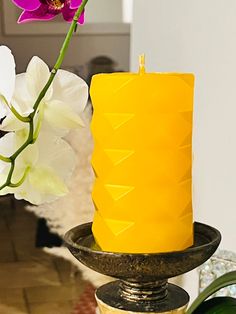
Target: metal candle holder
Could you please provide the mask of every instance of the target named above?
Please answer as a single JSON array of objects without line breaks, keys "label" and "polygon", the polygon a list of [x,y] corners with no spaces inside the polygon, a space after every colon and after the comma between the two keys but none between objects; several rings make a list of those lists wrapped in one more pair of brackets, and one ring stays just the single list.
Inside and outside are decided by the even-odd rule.
[{"label": "metal candle holder", "polygon": [[93,223],[88,223],[76,227],[66,233],[65,237],[65,241],[69,249],[76,259],[88,267],[102,274],[117,278],[118,280],[105,285],[99,288],[96,293],[96,298],[102,314],[121,313],[180,313],[185,313],[186,308],[189,301],[189,296],[186,291],[175,285],[168,283],[168,279],[185,273],[199,266],[212,256],[219,245],[221,238],[220,232],[214,228],[204,224],[198,223],[194,223],[194,245],[183,251],[153,254],[138,254],[116,253],[100,251],[97,247],[91,229]]}]

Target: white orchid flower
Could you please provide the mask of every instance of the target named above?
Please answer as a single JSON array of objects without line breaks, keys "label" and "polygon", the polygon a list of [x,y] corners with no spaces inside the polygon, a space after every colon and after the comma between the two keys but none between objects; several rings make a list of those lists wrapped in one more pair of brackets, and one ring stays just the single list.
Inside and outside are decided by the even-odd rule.
[{"label": "white orchid flower", "polygon": [[10,49],[8,47],[4,46],[0,46],[0,119],[1,119],[6,116],[9,112],[6,102],[10,104],[13,95],[15,84],[15,76],[16,78],[15,69],[15,61]]},{"label": "white orchid flower", "polygon": [[[0,191],[0,195],[4,195],[10,193],[14,194],[16,199],[24,199],[35,205],[53,201],[66,194],[68,190],[66,185],[74,170],[76,162],[76,156],[71,146],[64,140],[48,132],[41,132],[36,143],[27,147],[16,160],[15,171],[11,182],[16,183],[22,180],[23,182],[20,186],[14,187],[7,187]],[[22,144],[25,139],[27,132],[24,130],[17,132],[12,132],[4,136],[0,141],[1,146],[6,148],[6,145],[1,145],[7,142],[8,142],[8,153],[11,154],[11,150],[15,150],[18,146]],[[8,166],[1,172],[0,179],[0,183],[4,182],[9,171]]]},{"label": "white orchid flower", "polygon": [[[34,105],[41,91],[50,77],[50,72],[48,67],[39,57],[33,57],[28,66],[26,73],[15,76],[15,64],[14,59],[10,51],[7,47],[0,47],[0,65],[3,69],[0,73],[0,118],[6,117],[2,122],[1,129],[10,132],[0,139],[0,185],[4,185],[9,177],[10,169],[13,169],[10,186],[7,186],[0,190],[0,195],[4,195],[9,193],[14,194],[16,199],[24,199],[36,205],[55,200],[68,192],[66,184],[71,176],[75,167],[76,159],[75,154],[71,146],[64,140],[61,137],[65,135],[68,130],[76,128],[82,125],[83,123],[79,115],[84,109],[87,102],[88,94],[88,88],[86,83],[76,75],[66,71],[59,70],[52,84],[43,98],[39,105],[39,111],[34,114],[34,130],[33,139],[37,141],[29,145],[17,156],[16,152],[26,141],[30,137],[29,126],[32,127],[32,122],[29,123],[28,116],[35,111]],[[15,155],[14,163],[8,158]]]},{"label": "white orchid flower", "polygon": [[[58,129],[65,130],[74,129],[84,124],[79,115],[84,109],[86,105],[88,97],[88,87],[84,80],[74,74],[64,70],[59,70],[51,86],[40,104],[43,109],[44,115],[44,119],[48,127],[52,128],[54,131]],[[18,113],[25,117],[29,115],[33,110],[33,106],[38,96],[48,80],[50,75],[49,67],[38,57],[33,57],[28,65],[26,73],[20,74],[16,76],[16,81],[15,90],[12,101],[12,105],[16,109]],[[24,123],[17,120],[11,112],[3,122],[2,126],[2,130],[9,131],[14,131],[25,127]]]}]

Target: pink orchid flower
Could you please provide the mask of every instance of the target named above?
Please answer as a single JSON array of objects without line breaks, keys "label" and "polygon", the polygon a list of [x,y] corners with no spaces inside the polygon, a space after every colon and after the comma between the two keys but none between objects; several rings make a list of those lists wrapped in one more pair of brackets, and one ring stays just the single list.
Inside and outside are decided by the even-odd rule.
[{"label": "pink orchid flower", "polygon": [[[19,23],[30,21],[41,20],[52,20],[56,16],[61,13],[62,13],[64,19],[68,22],[72,21],[75,13],[82,2],[82,0],[25,0],[12,0],[14,4],[23,9],[23,11],[18,20]],[[84,22],[84,13],[79,17],[78,23],[83,24]]]}]

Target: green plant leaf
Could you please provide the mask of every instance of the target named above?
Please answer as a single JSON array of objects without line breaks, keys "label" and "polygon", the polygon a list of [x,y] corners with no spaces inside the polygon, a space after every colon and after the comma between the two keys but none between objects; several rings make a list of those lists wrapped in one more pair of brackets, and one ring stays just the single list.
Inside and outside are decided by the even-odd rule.
[{"label": "green plant leaf", "polygon": [[196,314],[235,314],[236,312],[236,299],[231,297],[216,297],[202,303],[193,313]]},{"label": "green plant leaf", "polygon": [[202,302],[203,302],[209,297],[220,289],[233,284],[236,284],[236,271],[232,271],[234,272],[230,272],[218,278],[207,287],[196,299],[192,304],[188,310],[187,310],[186,314],[190,314],[195,313],[194,311],[199,307]]}]

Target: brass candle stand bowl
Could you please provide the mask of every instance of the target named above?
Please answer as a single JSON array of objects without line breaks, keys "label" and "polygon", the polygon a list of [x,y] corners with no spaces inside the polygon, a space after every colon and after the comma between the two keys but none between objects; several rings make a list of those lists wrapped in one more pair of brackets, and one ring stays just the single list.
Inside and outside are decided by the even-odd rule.
[{"label": "brass candle stand bowl", "polygon": [[100,310],[102,314],[123,313],[169,313],[176,314],[185,313],[189,300],[189,296],[186,291],[175,285],[168,283],[168,279],[185,273],[199,266],[212,256],[219,245],[221,238],[220,232],[214,228],[204,224],[198,223],[194,223],[194,245],[184,251],[152,254],[134,254],[105,252],[97,249],[91,228],[92,224],[88,223],[76,227],[67,232],[65,236],[65,241],[70,251],[76,259],[88,267],[102,274],[117,278],[118,280],[105,285],[99,288],[96,293],[96,297]]}]

